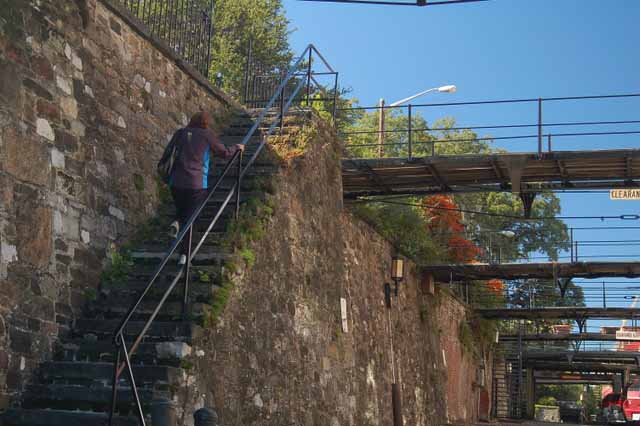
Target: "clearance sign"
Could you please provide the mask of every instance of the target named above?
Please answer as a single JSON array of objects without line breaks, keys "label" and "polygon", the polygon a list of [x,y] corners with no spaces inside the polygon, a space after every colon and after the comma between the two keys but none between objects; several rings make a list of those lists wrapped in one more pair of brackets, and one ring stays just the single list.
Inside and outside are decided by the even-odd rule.
[{"label": "clearance sign", "polygon": [[640,200],[640,189],[617,189],[613,190],[610,190],[610,200]]}]

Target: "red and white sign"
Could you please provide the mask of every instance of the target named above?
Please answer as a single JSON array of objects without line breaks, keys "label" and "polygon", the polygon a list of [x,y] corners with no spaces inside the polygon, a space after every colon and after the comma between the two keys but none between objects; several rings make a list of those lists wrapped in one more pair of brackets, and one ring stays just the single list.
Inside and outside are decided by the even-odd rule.
[{"label": "red and white sign", "polygon": [[619,340],[640,340],[640,331],[630,330],[621,329],[616,331],[616,339]]}]

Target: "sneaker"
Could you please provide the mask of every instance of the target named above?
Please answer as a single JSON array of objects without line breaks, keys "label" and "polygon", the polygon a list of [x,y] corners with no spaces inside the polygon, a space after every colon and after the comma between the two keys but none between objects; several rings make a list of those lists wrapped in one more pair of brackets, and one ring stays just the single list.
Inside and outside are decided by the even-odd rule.
[{"label": "sneaker", "polygon": [[185,254],[181,254],[178,260],[178,265],[181,266],[186,264],[187,258]]},{"label": "sneaker", "polygon": [[174,221],[170,224],[168,234],[172,239],[175,239],[177,236],[179,232],[179,223],[178,221]]}]

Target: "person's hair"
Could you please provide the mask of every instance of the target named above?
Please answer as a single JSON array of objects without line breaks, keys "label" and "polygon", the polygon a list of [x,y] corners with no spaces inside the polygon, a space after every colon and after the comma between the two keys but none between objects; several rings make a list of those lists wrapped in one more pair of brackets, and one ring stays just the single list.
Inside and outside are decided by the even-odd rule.
[{"label": "person's hair", "polygon": [[209,127],[211,123],[211,118],[209,114],[205,111],[201,111],[193,115],[187,127],[194,127],[201,128],[205,129]]}]

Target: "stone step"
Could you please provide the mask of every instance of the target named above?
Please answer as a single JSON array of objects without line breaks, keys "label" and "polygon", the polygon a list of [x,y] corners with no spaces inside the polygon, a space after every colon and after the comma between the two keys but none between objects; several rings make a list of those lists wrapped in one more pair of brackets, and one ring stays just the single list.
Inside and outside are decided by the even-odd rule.
[{"label": "stone step", "polygon": [[[55,361],[59,361],[102,362],[113,363],[115,347],[111,339],[107,339],[95,341],[84,339],[71,339],[57,345],[55,353]],[[141,343],[131,357],[132,364],[143,363],[149,365],[164,365],[178,367],[183,359],[191,354],[192,350],[191,346],[184,342],[174,341],[164,341],[166,342],[145,343]]]},{"label": "stone step", "polygon": [[[229,254],[225,253],[214,247],[209,246],[205,248],[201,248],[191,261],[193,265],[203,264],[207,265],[212,264],[221,264],[229,258]],[[158,246],[150,250],[134,250],[130,252],[130,255],[134,261],[134,262],[158,264],[160,260],[164,259],[169,248]],[[169,258],[169,262],[177,263],[180,256],[177,249]],[[205,216],[202,220],[211,219]],[[192,243],[195,245],[195,241]]]},{"label": "stone step", "polygon": [[[53,384],[34,384],[27,386],[24,397],[22,407],[26,409],[41,409],[45,408],[71,410],[76,409],[90,411],[100,411],[105,412],[109,410],[113,387],[101,385],[90,386]],[[117,411],[123,414],[127,414],[134,409],[134,396],[128,384],[124,386],[118,386],[117,393]],[[171,399],[171,391],[160,391],[147,388],[138,387],[138,394],[144,407],[148,407],[154,398],[162,398]]]},{"label": "stone step", "polygon": [[[38,370],[39,384],[83,385],[92,386],[96,385],[111,386],[113,375],[114,364],[105,362],[74,362],[52,361],[43,363]],[[179,384],[182,377],[182,371],[178,368],[168,366],[140,365],[132,365],[137,386],[142,387],[156,388]],[[122,375],[120,381],[126,380],[126,376]],[[128,382],[120,384],[124,387]]]},{"label": "stone step", "polygon": [[[115,319],[121,319],[128,313],[129,309],[137,299],[137,295],[132,295],[128,298],[119,294],[116,296],[110,297],[103,301],[93,302],[86,307],[86,314],[92,318],[108,320]],[[156,321],[165,321],[180,320],[182,317],[182,289],[174,291],[172,298],[166,301],[157,315]],[[136,320],[143,321],[150,317],[158,305],[161,297],[159,294],[155,298],[151,296],[145,297],[144,301],[139,305],[131,319]],[[203,302],[212,300],[210,294],[208,300],[201,300],[194,302],[192,301],[201,296],[190,291],[190,301],[187,314],[189,319],[194,320],[203,316],[207,305]],[[118,304],[115,304],[116,301],[122,301]]]},{"label": "stone step", "polygon": [[[158,263],[140,263],[135,265],[129,274],[126,282],[105,286],[102,290],[109,291],[118,291],[122,290],[129,291],[140,291],[145,288],[155,272]],[[190,269],[191,277],[190,282],[197,286],[201,283],[203,287],[219,282],[219,278],[222,271],[222,265],[210,265],[198,266],[196,265]],[[180,270],[174,262],[170,262],[161,273],[161,275],[156,281],[156,287],[158,292],[163,292],[174,278],[179,274]],[[208,282],[205,278],[209,278]]]},{"label": "stone step", "polygon": [[[224,130],[221,139],[223,139],[229,136],[236,136],[243,137],[247,135],[253,124],[249,124],[238,122],[232,124]],[[274,133],[281,134],[288,134],[289,132],[296,131],[304,124],[302,120],[296,121],[287,121],[281,130],[278,124],[274,130]],[[272,121],[268,120],[261,124],[255,132],[262,132],[262,135],[266,134],[271,125]]]},{"label": "stone step", "polygon": [[[149,342],[168,341],[181,341],[188,342],[200,335],[202,330],[199,326],[191,322],[179,321],[155,321],[151,325],[145,336],[145,341]],[[82,319],[73,330],[73,334],[78,337],[93,335],[99,340],[102,338],[111,338],[117,328],[120,324],[120,320],[108,320]],[[141,332],[145,323],[141,321],[131,321],[125,330],[125,338],[134,338]]]},{"label": "stone step", "polygon": [[[52,410],[50,409],[40,410],[10,409],[0,416],[0,425],[7,426],[106,426],[108,419],[108,414],[95,412],[83,411]],[[113,426],[138,426],[138,420],[134,417],[127,417],[115,416],[113,419]]]}]

